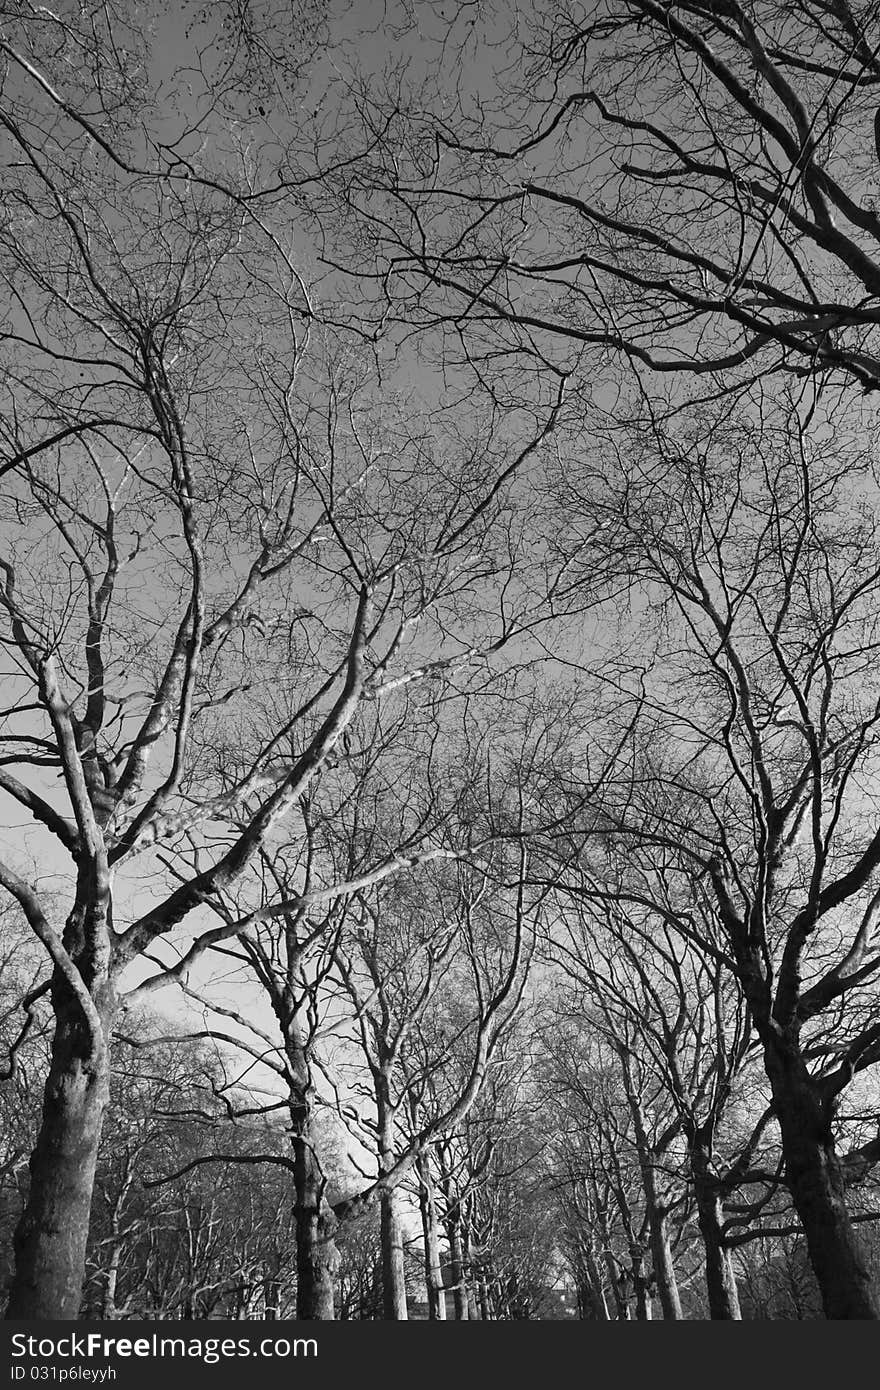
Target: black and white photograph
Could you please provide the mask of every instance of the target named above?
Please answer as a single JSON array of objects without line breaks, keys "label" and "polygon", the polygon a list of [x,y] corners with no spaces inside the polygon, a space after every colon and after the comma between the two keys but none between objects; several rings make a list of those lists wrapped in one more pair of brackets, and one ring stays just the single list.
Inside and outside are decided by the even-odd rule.
[{"label": "black and white photograph", "polygon": [[[0,0],[0,1279],[10,1379],[134,1383],[125,1366],[203,1386],[230,1372],[269,1388],[344,1335],[296,1323],[803,1321],[880,1319],[880,0],[6,0]],[[453,1358],[522,1333],[383,1334],[381,1355]],[[606,1333],[530,1333],[583,1354]]]}]

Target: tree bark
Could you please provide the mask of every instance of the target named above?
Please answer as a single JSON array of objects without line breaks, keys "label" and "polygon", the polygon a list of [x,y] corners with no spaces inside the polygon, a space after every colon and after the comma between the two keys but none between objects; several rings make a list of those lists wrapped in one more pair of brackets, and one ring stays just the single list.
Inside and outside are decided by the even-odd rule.
[{"label": "tree bark", "polygon": [[704,1248],[706,1285],[710,1319],[715,1320],[742,1320],[737,1285],[730,1254],[723,1241],[721,1201],[718,1186],[711,1173],[708,1154],[698,1144],[691,1147],[690,1163],[699,1227]]},{"label": "tree bark", "polygon": [[323,1178],[307,1131],[295,1134],[293,1143],[294,1155],[294,1177],[296,1192],[297,1320],[334,1320],[334,1272],[336,1251],[333,1239],[334,1218],[326,1211],[323,1196]]},{"label": "tree bark", "polygon": [[481,1320],[482,1316],[480,1308],[473,1286],[473,1280],[468,1280],[468,1320],[474,1321]]},{"label": "tree bark", "polygon": [[452,1208],[447,1217],[445,1223],[449,1252],[450,1273],[453,1291],[453,1304],[455,1320],[468,1320],[468,1301],[465,1283],[460,1224],[460,1217],[457,1209]]},{"label": "tree bark", "polygon": [[845,1198],[845,1186],[833,1135],[831,1102],[821,1095],[798,1051],[782,1042],[764,1039],[765,1060],[781,1135],[787,1184],[802,1225],[810,1259],[827,1319],[880,1319],[880,1299],[873,1285],[864,1254],[850,1219]]},{"label": "tree bark", "polygon": [[653,1312],[649,1281],[645,1276],[643,1264],[643,1258],[640,1252],[631,1253],[633,1287],[635,1302],[635,1320],[652,1320]]},{"label": "tree bark", "polygon": [[65,983],[55,981],[56,1024],[38,1139],[30,1160],[30,1186],[27,1201],[14,1236],[16,1267],[6,1314],[7,1319],[75,1320],[80,1311],[93,1188],[103,1122],[109,1096],[110,1057],[107,1041],[116,1009],[108,997],[101,1012],[101,1034],[95,1037]]},{"label": "tree bark", "polygon": [[667,1216],[658,1189],[646,1118],[632,1078],[628,1060],[622,1056],[625,1084],[635,1132],[637,1153],[644,1192],[649,1226],[655,1285],[664,1320],[682,1320],[682,1310],[670,1245]]},{"label": "tree bark", "polygon": [[102,1320],[113,1320],[117,1319],[116,1295],[121,1257],[123,1247],[119,1244],[114,1244],[105,1277],[105,1284],[101,1312]]},{"label": "tree bark", "polygon": [[[325,1181],[312,1135],[312,1080],[307,1029],[303,1028],[295,1007],[286,993],[276,988],[272,993],[272,1001],[283,1034],[291,1078],[288,1098],[294,1165],[297,1289],[296,1320],[335,1320],[334,1289],[338,1254],[333,1238],[337,1222],[324,1197]],[[293,949],[289,947],[290,956],[296,960]]]},{"label": "tree bark", "polygon": [[104,1292],[102,1300],[101,1314],[102,1320],[115,1320],[120,1316],[116,1301],[117,1290],[124,1245],[122,1240],[116,1239],[111,1247],[111,1251],[105,1278]]},{"label": "tree bark", "polygon": [[485,1273],[481,1273],[479,1280],[479,1297],[480,1319],[484,1321],[493,1320],[493,1316],[490,1299],[488,1282]]},{"label": "tree bark", "polygon": [[406,1293],[404,1255],[399,1205],[399,1195],[395,1189],[382,1195],[380,1211],[380,1226],[383,1296],[383,1315],[386,1320],[408,1320]]},{"label": "tree bark", "polygon": [[579,1281],[578,1295],[582,1320],[586,1319],[588,1305],[594,1321],[611,1321],[604,1290],[604,1282],[594,1253],[585,1240],[581,1245],[581,1254],[583,1265],[583,1276]]},{"label": "tree bark", "polygon": [[122,1215],[134,1178],[134,1160],[130,1156],[126,1162],[124,1177],[113,1201],[110,1217],[110,1233],[111,1241],[102,1302],[101,1317],[105,1320],[115,1320],[121,1316],[117,1303],[117,1297],[119,1278],[126,1241],[122,1232]]},{"label": "tree bark", "polygon": [[607,1214],[603,1209],[599,1209],[597,1214],[602,1253],[615,1306],[616,1320],[628,1320],[629,1314],[627,1303],[621,1284],[620,1272],[612,1248],[612,1243]]},{"label": "tree bark", "polygon": [[276,1272],[266,1274],[264,1281],[264,1321],[278,1321],[280,1313],[280,1283]]},{"label": "tree bark", "polygon": [[[399,1195],[395,1188],[382,1192],[380,1200],[380,1235],[383,1293],[383,1315],[385,1320],[408,1320],[403,1241]],[[386,1064],[379,1068],[376,1078],[376,1090],[380,1173],[387,1173],[394,1165],[394,1110],[391,1099],[390,1074]]]},{"label": "tree bark", "polygon": [[651,1245],[657,1294],[665,1320],[681,1320],[683,1316],[669,1237],[668,1219],[665,1210],[659,1204],[650,1212],[651,1230]]},{"label": "tree bark", "polygon": [[423,1156],[418,1160],[417,1167],[420,1185],[420,1207],[423,1230],[425,1275],[429,1320],[446,1320],[446,1308],[439,1243],[438,1222],[433,1179],[428,1158]]},{"label": "tree bark", "polygon": [[480,1312],[474,1288],[475,1273],[472,1260],[470,1241],[470,1232],[468,1224],[462,1221],[462,1263],[463,1269],[466,1273],[467,1309],[468,1320],[473,1321],[480,1320]]}]

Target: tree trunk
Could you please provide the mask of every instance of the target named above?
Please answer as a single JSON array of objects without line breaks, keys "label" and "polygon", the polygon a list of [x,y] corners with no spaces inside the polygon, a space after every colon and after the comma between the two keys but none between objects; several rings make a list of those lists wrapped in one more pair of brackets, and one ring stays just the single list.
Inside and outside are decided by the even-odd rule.
[{"label": "tree trunk", "polygon": [[654,1164],[655,1155],[651,1148],[645,1114],[633,1081],[628,1060],[622,1057],[626,1090],[635,1130],[637,1152],[648,1217],[655,1284],[664,1320],[682,1320],[682,1312],[669,1239],[667,1215],[659,1194]]},{"label": "tree trunk", "polygon": [[460,1219],[458,1211],[453,1209],[448,1216],[445,1223],[449,1250],[449,1262],[453,1293],[454,1320],[468,1320],[468,1300],[465,1282],[461,1240]]},{"label": "tree trunk", "polygon": [[[408,1320],[403,1241],[399,1195],[396,1188],[382,1192],[380,1200],[380,1233],[383,1297],[383,1316],[385,1320]],[[395,1120],[391,1094],[390,1063],[384,1061],[376,1076],[376,1091],[380,1174],[388,1172],[393,1167],[395,1156]]]},{"label": "tree trunk", "polygon": [[642,1255],[638,1253],[632,1257],[632,1273],[635,1302],[635,1320],[652,1320],[653,1310],[649,1282],[644,1273]]},{"label": "tree trunk", "polygon": [[486,1321],[493,1320],[493,1316],[490,1299],[488,1282],[485,1273],[481,1273],[479,1280],[479,1291],[480,1319]]},{"label": "tree trunk", "polygon": [[586,1318],[588,1305],[594,1321],[611,1321],[604,1290],[604,1282],[594,1252],[586,1243],[581,1243],[581,1250],[585,1279],[580,1279],[578,1295],[582,1320]]},{"label": "tree trunk", "polygon": [[334,1271],[336,1252],[333,1237],[334,1218],[327,1212],[323,1197],[323,1181],[313,1148],[307,1132],[294,1135],[294,1175],[296,1194],[297,1320],[334,1320]]},{"label": "tree trunk", "polygon": [[100,1012],[102,1029],[95,1038],[63,981],[55,983],[56,1026],[37,1142],[30,1160],[30,1184],[28,1198],[14,1236],[16,1267],[6,1314],[7,1319],[76,1320],[80,1310],[94,1180],[103,1123],[109,1095],[109,1052],[107,1041],[116,1009],[108,998]]},{"label": "tree trunk", "polygon": [[104,1295],[102,1301],[101,1316],[103,1320],[115,1320],[118,1315],[116,1303],[116,1297],[123,1246],[121,1242],[115,1242],[112,1247],[108,1266],[105,1277]]},{"label": "tree trunk", "polygon": [[288,1098],[294,1165],[297,1289],[296,1298],[296,1320],[335,1320],[334,1289],[338,1254],[333,1238],[337,1222],[324,1197],[325,1181],[312,1135],[312,1099],[313,1091],[308,1029],[304,1028],[295,1007],[282,991],[273,995],[273,1003],[284,1038],[291,1078]]},{"label": "tree trunk", "polygon": [[467,1311],[468,1320],[473,1321],[480,1320],[480,1313],[474,1288],[475,1273],[473,1267],[470,1242],[470,1233],[468,1225],[462,1222],[462,1263],[463,1269],[466,1273]]},{"label": "tree trunk", "polygon": [[[614,1164],[618,1180],[615,1186],[614,1193],[627,1243],[630,1266],[630,1274],[635,1304],[635,1320],[652,1320],[653,1313],[650,1290],[650,1278],[646,1275],[644,1265],[644,1251],[640,1235],[636,1231],[633,1216],[615,1155]],[[628,1320],[632,1317],[627,1294],[623,1313],[618,1315]],[[603,1221],[602,1228],[608,1242],[607,1223]],[[623,1293],[618,1284],[618,1295],[623,1298]]]},{"label": "tree trunk", "polygon": [[711,1320],[742,1320],[736,1280],[730,1255],[723,1242],[721,1201],[717,1184],[711,1174],[708,1155],[702,1147],[693,1145],[690,1156],[691,1172],[697,1209],[698,1222],[705,1253],[705,1274],[709,1312]]},{"label": "tree trunk", "polygon": [[393,1190],[382,1195],[380,1210],[380,1230],[382,1263],[383,1315],[385,1320],[408,1320],[406,1292],[404,1255],[398,1191]]},{"label": "tree trunk", "polygon": [[125,1239],[122,1233],[122,1215],[134,1178],[134,1159],[130,1156],[126,1161],[124,1178],[113,1202],[110,1221],[110,1233],[111,1241],[108,1265],[106,1273],[101,1315],[104,1320],[115,1320],[121,1315],[116,1303],[119,1278],[125,1246]]},{"label": "tree trunk", "polygon": [[621,1288],[620,1272],[612,1249],[612,1244],[606,1211],[600,1209],[598,1213],[598,1221],[602,1252],[614,1303],[616,1315],[616,1320],[628,1320],[628,1315],[627,1301]]},{"label": "tree trunk", "polygon": [[278,1321],[280,1314],[280,1300],[281,1288],[277,1273],[273,1272],[264,1277],[264,1321]]},{"label": "tree trunk", "polygon": [[844,1182],[832,1132],[832,1105],[822,1097],[810,1077],[800,1055],[765,1040],[765,1059],[781,1134],[787,1184],[803,1228],[810,1260],[828,1319],[880,1319],[880,1300],[872,1282],[863,1251],[847,1211]]},{"label": "tree trunk", "polygon": [[681,1320],[683,1316],[671,1250],[667,1217],[664,1209],[659,1204],[650,1212],[651,1224],[651,1245],[657,1294],[665,1320]]},{"label": "tree trunk", "polygon": [[420,1184],[420,1207],[423,1230],[425,1275],[429,1320],[446,1320],[446,1309],[439,1244],[437,1213],[433,1179],[428,1158],[423,1155],[418,1161],[417,1168]]}]

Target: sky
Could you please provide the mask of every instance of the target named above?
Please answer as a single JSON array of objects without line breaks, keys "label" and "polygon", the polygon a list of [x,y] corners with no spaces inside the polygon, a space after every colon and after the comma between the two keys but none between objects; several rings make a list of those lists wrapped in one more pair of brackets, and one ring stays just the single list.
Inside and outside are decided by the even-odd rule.
[{"label": "sky", "polygon": [[[289,89],[256,88],[238,93],[240,129],[234,120],[223,134],[240,147],[252,144],[255,163],[267,166],[288,137],[293,116],[318,129],[334,116],[332,106],[339,81],[348,81],[349,64],[356,62],[362,74],[373,75],[397,66],[413,86],[433,75],[443,6],[417,5],[411,14],[406,7],[339,3],[319,9],[328,39],[309,74],[292,98]],[[159,10],[152,59],[172,99],[160,114],[159,130],[170,146],[182,128],[200,120],[203,107],[199,92],[198,49],[216,38],[215,10],[192,28],[187,17],[195,8],[171,5]],[[63,918],[72,882],[72,863],[57,841],[4,795],[6,851],[15,866],[36,883],[58,917]],[[133,920],[164,891],[155,856],[147,854],[118,874],[117,926]],[[222,1003],[224,995],[262,1027],[272,1026],[272,1016],[262,995],[233,969],[234,981],[225,980],[232,967],[203,961],[193,979],[197,988],[211,983]],[[37,766],[28,774],[31,785],[52,804],[66,811],[66,798],[56,772]],[[395,365],[395,390],[421,392],[427,383],[414,357],[406,356]],[[174,1024],[192,1016],[192,1006],[183,1006],[173,987],[151,998],[151,1003]],[[446,54],[451,76],[463,91],[481,82],[483,71],[468,60],[463,66]],[[216,921],[210,913],[195,912],[178,935],[178,942]],[[139,960],[127,972],[122,987],[132,986],[153,970],[148,963]],[[265,16],[270,6],[256,6],[256,33],[261,40],[269,32]],[[294,234],[307,263],[315,255],[303,230]],[[152,602],[149,572],[143,573],[140,601]],[[17,719],[15,730],[21,735],[37,728],[29,717]],[[182,66],[192,68],[191,80],[182,89],[175,77]],[[159,942],[156,954],[173,961],[174,949]],[[199,144],[193,136],[180,152],[188,152]],[[13,306],[13,322],[19,327],[22,320]],[[11,669],[7,676],[7,693],[11,688]],[[215,50],[211,62],[222,61]]]}]

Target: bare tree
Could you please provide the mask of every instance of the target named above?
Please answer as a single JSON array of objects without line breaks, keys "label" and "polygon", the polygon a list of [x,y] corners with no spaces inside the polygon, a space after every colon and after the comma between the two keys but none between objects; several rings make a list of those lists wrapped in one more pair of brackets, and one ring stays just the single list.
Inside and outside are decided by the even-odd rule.
[{"label": "bare tree", "polygon": [[[420,885],[414,883],[409,892],[359,895],[356,912],[360,922],[350,930],[335,963],[354,1015],[360,1047],[371,1079],[370,1098],[375,1108],[374,1121],[360,1120],[374,1126],[374,1142],[380,1178],[392,1170],[400,1152],[399,1115],[406,1101],[407,1086],[399,1075],[400,1058],[411,1033],[443,984],[456,943],[454,924],[420,900]],[[380,1224],[384,1313],[386,1320],[407,1320],[404,1245],[400,1190],[397,1184],[383,1192],[380,1201]]]},{"label": "bare tree", "polygon": [[[207,1135],[234,1153],[255,1142],[277,1148],[280,1136],[259,1118],[259,1099],[229,1079],[219,1045],[154,1037],[141,1025],[117,1048],[111,1084],[114,1124],[103,1138],[97,1168],[84,1300],[88,1315],[108,1319],[151,1316],[186,1318],[256,1314],[269,1318],[282,1316],[292,1306],[295,1277],[294,1205],[283,1177],[230,1161],[209,1181],[199,1174],[167,1184],[154,1182],[153,1174],[181,1166],[203,1147]],[[245,1130],[243,1116],[261,1133],[258,1140]]]},{"label": "bare tree", "polygon": [[[381,1197],[383,1282],[386,1319],[407,1317],[399,1189],[402,1180],[436,1143],[463,1121],[484,1089],[489,1072],[523,998],[542,901],[528,902],[523,881],[527,853],[522,843],[513,849],[514,865],[504,864],[503,846],[486,867],[460,863],[451,882],[411,880],[404,888],[358,896],[357,925],[349,929],[335,965],[354,1014],[359,1042],[371,1080],[370,1111],[359,1119],[374,1133],[378,1174],[374,1188]],[[453,1040],[444,1026],[425,1029],[425,1020],[438,1011],[447,1025],[449,997],[457,997]],[[451,1084],[437,1084],[451,1060],[454,1064]],[[515,875],[509,886],[503,880],[511,872]]]},{"label": "bare tree", "polygon": [[411,85],[395,70],[393,92],[382,95],[367,73],[358,102],[371,155],[347,183],[344,195],[385,250],[390,297],[399,310],[459,341],[473,360],[490,340],[496,354],[556,355],[558,361],[608,361],[609,350],[652,372],[730,379],[775,371],[837,374],[873,393],[880,382],[876,340],[878,276],[876,89],[880,76],[872,5],[698,4],[572,2],[512,19],[494,5],[475,19],[468,5],[454,5],[434,28],[424,28],[425,61]]},{"label": "bare tree", "polygon": [[[639,1116],[633,1083],[636,1071],[646,1073],[671,1102],[670,1140],[678,1130],[686,1144],[686,1179],[693,1193],[704,1250],[709,1313],[712,1318],[738,1319],[740,1315],[731,1251],[725,1243],[723,1201],[736,1183],[736,1175],[750,1167],[739,1125],[731,1124],[731,1112],[742,1110],[743,1088],[738,1084],[748,1055],[751,1035],[741,993],[723,962],[701,951],[697,942],[677,935],[667,920],[627,902],[617,903],[611,876],[596,884],[595,900],[571,906],[563,913],[549,942],[550,955],[583,994],[583,1009],[620,1058],[635,1125],[645,1131],[644,1118]],[[718,934],[714,921],[700,918],[701,935],[717,942]],[[663,1230],[655,1221],[654,1240],[662,1254]],[[674,1314],[676,1298],[664,1296],[661,1282],[661,1300]],[[654,882],[658,896],[663,890],[662,874]],[[693,902],[690,911],[698,918],[702,904]]]},{"label": "bare tree", "polygon": [[[871,396],[880,382],[877,348],[877,56],[870,5],[678,4],[570,5],[509,26],[495,9],[476,27],[466,6],[453,7],[437,42],[434,86],[360,98],[372,154],[340,191],[386,258],[384,282],[392,309],[439,335],[440,348],[511,383],[524,361],[572,373],[571,398],[587,405],[578,427],[601,427],[602,415],[637,418],[635,461],[609,508],[602,467],[594,472],[580,512],[581,550],[592,572],[602,528],[615,529],[616,511],[639,516],[636,546],[615,555],[659,620],[632,663],[662,651],[650,679],[663,709],[656,736],[667,740],[679,720],[727,769],[680,779],[718,826],[717,835],[689,836],[671,807],[668,840],[685,839],[698,881],[709,884],[764,1052],[792,1190],[829,1316],[877,1316],[877,1302],[848,1217],[832,1131],[847,1079],[876,1061],[872,1004],[858,993],[874,975],[876,835],[856,789],[871,762],[875,704],[860,675],[874,641],[876,557],[870,539],[877,492],[866,450],[857,462],[853,443],[869,420],[851,386]],[[687,450],[706,458],[700,428],[682,431],[672,449],[655,437],[661,417],[673,419],[699,390],[707,401],[730,395],[725,465],[688,466]],[[828,1044],[811,1036],[849,994],[845,1017],[863,1022]],[[680,532],[675,485],[697,476],[695,508]],[[779,413],[756,450],[755,420],[773,390]],[[487,59],[479,78],[465,77],[464,51]],[[836,412],[812,399],[820,387],[841,391]],[[743,794],[741,807],[720,811],[721,788]],[[831,487],[845,493],[834,522],[825,506]],[[789,502],[769,499],[771,475]],[[734,534],[749,561],[733,561]],[[748,540],[741,524],[755,501]]]},{"label": "bare tree", "polygon": [[[250,1009],[190,983],[191,951],[140,986],[149,993],[176,981],[205,1011],[205,1028],[188,1036],[212,1038],[240,1051],[249,1068],[265,1068],[277,1100],[266,1108],[287,1110],[293,1158],[251,1152],[239,1161],[280,1165],[291,1172],[297,1193],[298,1313],[303,1318],[332,1318],[337,1235],[374,1205],[379,1206],[386,1317],[406,1316],[401,1186],[414,1169],[423,1173],[431,1147],[462,1120],[479,1096],[520,1005],[545,892],[525,894],[523,876],[530,842],[554,831],[556,817],[527,818],[524,789],[546,736],[542,723],[506,763],[496,740],[491,756],[504,771],[500,786],[480,782],[486,749],[469,721],[460,739],[431,727],[425,742],[414,741],[407,697],[396,709],[363,711],[347,732],[346,758],[299,807],[302,832],[261,852],[261,872],[211,904],[227,930],[239,926],[233,940],[208,936],[214,957],[232,965],[236,988],[256,984],[275,1018],[261,1027]],[[361,1165],[361,1179],[331,1193],[316,1119],[329,1108],[352,1130],[352,1163],[363,1148],[374,1157],[376,1175]],[[434,1026],[454,995],[458,1005],[452,1034]],[[187,1166],[236,1161],[214,1147]],[[399,745],[401,729],[408,729],[406,753]]]},{"label": "bare tree", "polygon": [[[876,1063],[876,828],[862,789],[870,779],[876,752],[877,693],[870,674],[876,637],[878,569],[870,492],[858,506],[848,494],[868,465],[858,439],[847,439],[836,417],[823,417],[821,399],[802,418],[796,401],[776,411],[764,400],[760,424],[749,413],[685,416],[668,429],[654,418],[624,451],[602,454],[608,489],[609,563],[629,563],[645,605],[633,629],[654,657],[634,678],[621,672],[621,699],[648,699],[654,730],[633,747],[630,809],[620,808],[620,837],[608,868],[632,907],[648,909],[737,978],[761,1046],[790,1187],[829,1316],[874,1316],[876,1298],[846,1211],[844,1169],[836,1148],[841,1099],[852,1078]],[[832,462],[819,436],[838,425]],[[704,926],[717,916],[724,935],[719,943]]]},{"label": "bare tree", "polygon": [[592,1312],[602,1319],[650,1321],[653,1316],[653,1275],[650,1245],[650,1226],[630,1107],[621,1083],[619,1059],[605,1044],[601,1033],[578,1015],[574,1023],[565,1027],[559,1019],[546,1041],[546,1056],[543,1060],[546,1125],[552,1148],[547,1161],[560,1209],[560,1236],[577,1239],[579,1261],[583,1260]]},{"label": "bare tree", "polygon": [[[425,478],[429,434],[376,402],[370,358],[316,331],[307,357],[314,308],[293,256],[286,216],[200,177],[149,177],[122,158],[28,61],[15,59],[17,78],[42,93],[53,115],[51,133],[23,117],[5,130],[18,149],[12,211],[3,224],[0,260],[14,308],[4,328],[5,416],[12,425],[5,471],[0,602],[6,617],[2,789],[38,826],[44,861],[68,893],[62,929],[43,891],[9,858],[0,867],[0,883],[22,909],[52,962],[56,1033],[27,1205],[16,1238],[18,1272],[9,1307],[16,1316],[76,1316],[92,1186],[109,1080],[109,1046],[124,973],[183,922],[200,936],[174,965],[180,975],[208,946],[245,928],[244,920],[201,931],[199,912],[242,877],[338,749],[360,704],[414,682],[450,681],[479,669],[537,617],[535,592],[511,579],[523,541],[506,495],[555,422],[554,401],[516,445],[486,419],[469,446],[460,431],[449,440],[449,467]],[[183,878],[169,879],[162,855],[177,844],[198,850]]]}]

